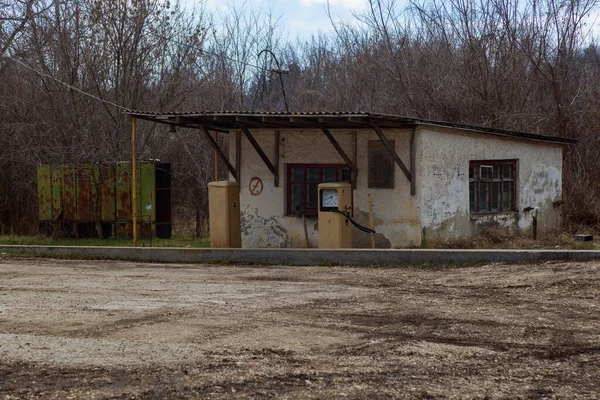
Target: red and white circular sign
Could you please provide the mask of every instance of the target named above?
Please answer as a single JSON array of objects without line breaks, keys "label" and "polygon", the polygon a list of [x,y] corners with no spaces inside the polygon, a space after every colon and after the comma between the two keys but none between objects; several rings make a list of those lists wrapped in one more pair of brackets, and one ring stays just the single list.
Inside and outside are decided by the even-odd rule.
[{"label": "red and white circular sign", "polygon": [[257,196],[261,194],[263,190],[263,184],[262,180],[258,177],[252,177],[249,183],[249,188],[250,192],[252,195]]}]

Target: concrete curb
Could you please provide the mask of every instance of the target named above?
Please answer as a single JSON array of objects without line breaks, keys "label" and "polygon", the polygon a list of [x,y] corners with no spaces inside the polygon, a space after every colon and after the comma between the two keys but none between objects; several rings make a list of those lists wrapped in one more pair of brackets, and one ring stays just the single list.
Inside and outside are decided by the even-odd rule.
[{"label": "concrete curb", "polygon": [[258,263],[270,265],[396,265],[440,264],[489,262],[558,261],[575,260],[579,261],[600,260],[600,250],[506,250],[404,249],[271,249],[227,249],[110,247],[46,246],[0,245],[0,252],[4,253],[60,257],[129,260],[175,263],[217,263],[221,262],[244,263]]}]

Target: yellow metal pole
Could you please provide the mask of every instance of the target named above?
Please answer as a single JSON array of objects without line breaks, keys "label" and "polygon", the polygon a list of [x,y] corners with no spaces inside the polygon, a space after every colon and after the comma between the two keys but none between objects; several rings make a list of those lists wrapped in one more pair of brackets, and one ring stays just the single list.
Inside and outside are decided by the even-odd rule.
[{"label": "yellow metal pole", "polygon": [[137,165],[136,142],[136,119],[134,116],[131,120],[132,126],[132,188],[132,213],[133,235],[133,247],[137,246]]},{"label": "yellow metal pole", "polygon": [[[219,158],[218,153],[215,149],[214,155],[215,169],[215,181],[219,181]],[[215,141],[217,144],[219,143],[218,138],[218,133],[219,132],[215,131]]]}]

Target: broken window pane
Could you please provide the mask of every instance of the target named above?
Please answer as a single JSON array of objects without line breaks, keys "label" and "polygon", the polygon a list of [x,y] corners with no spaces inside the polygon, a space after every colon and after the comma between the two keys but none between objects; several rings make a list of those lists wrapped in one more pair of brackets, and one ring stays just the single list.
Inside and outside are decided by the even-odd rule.
[{"label": "broken window pane", "polygon": [[488,166],[481,166],[480,169],[480,179],[490,179],[491,177],[492,168]]},{"label": "broken window pane", "polygon": [[469,166],[469,208],[472,213],[483,212],[498,212],[515,210],[516,170],[517,160],[485,161],[470,161]]}]

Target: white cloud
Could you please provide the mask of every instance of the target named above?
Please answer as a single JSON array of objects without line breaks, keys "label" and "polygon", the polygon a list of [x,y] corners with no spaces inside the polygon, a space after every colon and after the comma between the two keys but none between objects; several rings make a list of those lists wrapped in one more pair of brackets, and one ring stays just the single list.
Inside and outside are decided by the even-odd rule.
[{"label": "white cloud", "polygon": [[365,0],[299,0],[299,2],[302,6],[309,7],[316,4],[322,4],[326,5],[328,3],[333,6],[343,6],[350,9],[363,9],[365,6]]}]

